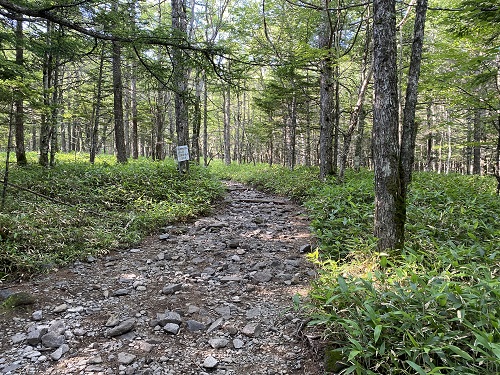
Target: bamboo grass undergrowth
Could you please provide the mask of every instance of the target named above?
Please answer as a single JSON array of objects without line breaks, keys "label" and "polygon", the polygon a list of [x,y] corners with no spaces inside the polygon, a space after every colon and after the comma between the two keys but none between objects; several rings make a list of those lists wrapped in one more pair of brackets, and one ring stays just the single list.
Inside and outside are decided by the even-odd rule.
[{"label": "bamboo grass undergrowth", "polygon": [[302,306],[310,315],[310,328],[320,331],[328,344],[325,354],[326,371],[337,374],[404,374],[491,375],[500,373],[500,239],[500,199],[495,193],[496,181],[489,177],[416,173],[410,191],[407,208],[406,244],[404,250],[376,253],[376,240],[372,234],[374,201],[373,175],[370,171],[348,172],[344,184],[338,186],[333,179],[321,184],[313,180],[316,169],[290,171],[281,167],[232,165],[228,168],[216,164],[212,169],[218,176],[235,179],[300,200],[307,208],[313,232],[320,245],[308,258],[318,266],[319,276],[312,285],[308,301],[303,301]]},{"label": "bamboo grass undergrowth", "polygon": [[154,162],[148,159],[130,160],[126,165],[116,164],[112,156],[101,155],[94,165],[88,164],[88,154],[58,154],[58,162],[54,168],[42,168],[35,163],[35,154],[29,154],[30,165],[21,168],[11,167],[9,182],[38,193],[38,195],[10,186],[7,193],[5,210],[0,213],[0,279],[25,276],[44,271],[90,255],[101,255],[113,250],[137,244],[147,235],[154,233],[170,223],[188,220],[210,211],[212,205],[223,193],[222,184],[201,167],[193,166],[189,175],[179,176],[173,160]]}]

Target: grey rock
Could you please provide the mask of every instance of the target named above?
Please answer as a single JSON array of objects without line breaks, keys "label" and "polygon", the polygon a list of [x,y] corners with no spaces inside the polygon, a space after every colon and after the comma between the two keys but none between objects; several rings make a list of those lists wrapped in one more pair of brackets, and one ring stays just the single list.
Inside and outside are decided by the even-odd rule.
[{"label": "grey rock", "polygon": [[35,321],[41,321],[43,318],[43,312],[42,310],[38,310],[34,312],[33,311],[32,318]]},{"label": "grey rock", "polygon": [[120,322],[120,321],[119,317],[115,315],[111,315],[108,319],[105,324],[106,327],[113,327],[117,326]]},{"label": "grey rock", "polygon": [[170,311],[166,311],[166,312],[162,314],[158,313],[157,316],[154,326],[155,325],[165,326],[168,323],[173,323],[179,325],[182,323],[182,319],[180,315],[178,313]]},{"label": "grey rock", "polygon": [[130,290],[125,288],[121,288],[113,292],[113,296],[124,296],[130,294]]},{"label": "grey rock", "polygon": [[312,247],[311,244],[304,244],[306,245],[302,245],[299,250],[302,253],[307,253],[312,251]]},{"label": "grey rock", "polygon": [[188,331],[193,332],[205,330],[205,324],[202,323],[194,320],[187,320],[186,322]]},{"label": "grey rock", "polygon": [[245,344],[243,340],[239,339],[238,340],[237,338],[233,340],[233,346],[235,349],[239,349],[243,348]]},{"label": "grey rock", "polygon": [[121,335],[131,331],[135,326],[136,322],[136,320],[132,318],[131,318],[124,321],[118,325],[112,328],[107,331],[107,336],[109,337],[113,337]]},{"label": "grey rock", "polygon": [[7,289],[0,289],[0,301],[6,300],[9,296],[13,295],[15,293],[11,290]]},{"label": "grey rock", "polygon": [[68,305],[64,303],[64,304],[59,305],[54,308],[53,313],[60,313],[66,311],[68,309]]},{"label": "grey rock", "polygon": [[65,343],[65,337],[64,335],[60,335],[55,332],[49,332],[47,333],[41,337],[41,341],[44,347],[49,348],[58,348]]},{"label": "grey rock", "polygon": [[227,242],[227,246],[232,249],[234,249],[238,247],[240,246],[238,245],[240,245],[238,240],[236,239],[232,239]]},{"label": "grey rock", "polygon": [[63,344],[53,352],[50,356],[52,359],[52,360],[56,361],[60,360],[63,355],[69,351],[69,347],[67,344]]},{"label": "grey rock", "polygon": [[8,365],[1,369],[2,372],[0,373],[4,374],[8,374],[13,373],[22,366],[21,365],[20,363],[13,363],[9,365]]},{"label": "grey rock", "polygon": [[215,349],[219,349],[223,348],[227,346],[229,342],[226,338],[213,338],[208,341],[208,342],[211,347]]},{"label": "grey rock", "polygon": [[209,356],[205,358],[205,359],[202,366],[205,368],[210,369],[216,368],[219,362],[219,361],[212,356]]},{"label": "grey rock", "polygon": [[136,357],[135,355],[123,352],[119,352],[117,358],[118,363],[119,363],[123,365],[129,365],[135,361]]},{"label": "grey rock", "polygon": [[238,282],[242,281],[242,277],[234,275],[227,275],[229,276],[224,276],[219,280],[222,282]]},{"label": "grey rock", "polygon": [[216,272],[215,268],[207,267],[203,269],[201,273],[204,274],[211,276],[215,274]]},{"label": "grey rock", "polygon": [[168,295],[174,294],[176,292],[181,290],[182,288],[182,284],[178,283],[179,284],[169,284],[165,286],[162,290],[162,293]]},{"label": "grey rock", "polygon": [[250,337],[257,337],[261,334],[262,330],[262,328],[260,324],[258,323],[249,323],[243,328],[242,333],[247,336]]},{"label": "grey rock", "polygon": [[48,328],[48,331],[51,332],[61,335],[66,331],[65,322],[62,320],[57,320],[51,324]]},{"label": "grey rock", "polygon": [[210,333],[216,329],[218,329],[222,324],[224,320],[225,319],[221,317],[212,323],[207,330],[207,333]]},{"label": "grey rock", "polygon": [[180,330],[180,326],[178,324],[172,323],[167,323],[163,328],[167,333],[175,335],[178,334],[179,330]]},{"label": "grey rock", "polygon": [[30,345],[34,346],[38,345],[41,341],[42,336],[46,334],[48,330],[47,328],[42,328],[44,329],[35,329],[29,332],[26,338],[27,343]]},{"label": "grey rock", "polygon": [[258,317],[261,315],[261,311],[260,308],[256,307],[258,308],[253,308],[246,311],[245,315],[247,319],[253,319]]},{"label": "grey rock", "polygon": [[271,273],[266,271],[258,271],[253,275],[252,280],[257,283],[265,283],[271,281],[272,277],[273,277]]},{"label": "grey rock", "polygon": [[215,311],[223,317],[227,319],[228,318],[231,316],[231,310],[229,306],[223,306],[221,307],[215,308]]},{"label": "grey rock", "polygon": [[98,364],[103,363],[103,360],[101,356],[99,355],[92,357],[87,360],[87,364],[90,365],[94,365]]},{"label": "grey rock", "polygon": [[170,238],[170,235],[167,233],[163,233],[165,234],[161,234],[159,237],[160,240],[166,240]]},{"label": "grey rock", "polygon": [[22,342],[27,339],[27,335],[23,333],[17,333],[11,337],[11,340],[14,345]]}]

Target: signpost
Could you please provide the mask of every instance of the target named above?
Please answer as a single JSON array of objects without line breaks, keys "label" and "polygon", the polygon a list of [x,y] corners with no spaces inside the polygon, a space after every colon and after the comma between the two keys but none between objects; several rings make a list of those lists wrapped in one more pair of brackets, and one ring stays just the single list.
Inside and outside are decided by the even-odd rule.
[{"label": "signpost", "polygon": [[179,162],[188,161],[189,159],[189,153],[188,146],[186,145],[182,146],[177,146],[176,151],[177,157],[177,161]]},{"label": "signpost", "polygon": [[189,152],[187,144],[182,146],[177,146],[176,150],[176,154],[178,166],[178,169],[181,174],[184,174],[188,172],[189,166]]}]

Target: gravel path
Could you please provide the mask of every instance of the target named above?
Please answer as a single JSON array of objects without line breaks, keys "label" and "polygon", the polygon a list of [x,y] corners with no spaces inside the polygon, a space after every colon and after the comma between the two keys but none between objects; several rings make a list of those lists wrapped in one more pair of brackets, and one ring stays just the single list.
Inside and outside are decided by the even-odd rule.
[{"label": "gravel path", "polygon": [[13,293],[20,297],[22,306],[0,312],[0,374],[235,374],[323,374],[321,366],[309,351],[298,333],[303,325],[303,318],[294,309],[292,299],[295,294],[306,295],[309,282],[315,275],[314,269],[303,257],[309,243],[308,224],[299,207],[286,200],[265,194],[234,183],[228,183],[228,195],[213,215],[188,224],[179,224],[165,228],[164,234],[146,239],[140,247],[117,252],[98,259],[89,256],[88,260],[26,282],[2,286],[0,300]]}]

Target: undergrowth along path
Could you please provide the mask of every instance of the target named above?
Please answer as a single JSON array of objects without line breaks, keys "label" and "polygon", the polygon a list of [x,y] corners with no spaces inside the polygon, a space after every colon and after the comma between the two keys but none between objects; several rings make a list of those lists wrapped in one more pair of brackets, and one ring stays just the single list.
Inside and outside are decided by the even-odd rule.
[{"label": "undergrowth along path", "polygon": [[227,374],[322,374],[319,361],[311,354],[300,334],[305,319],[294,308],[292,300],[295,295],[306,295],[310,281],[316,275],[313,266],[306,261],[301,251],[310,241],[307,221],[302,208],[286,200],[258,192],[240,184],[227,182],[228,194],[210,217],[201,218],[194,222],[168,226],[161,235],[148,238],[139,247],[114,253],[100,259],[88,258],[86,262],[78,262],[68,267],[30,281],[11,285],[1,294],[28,293],[28,305],[2,311],[0,317],[0,374]]}]

